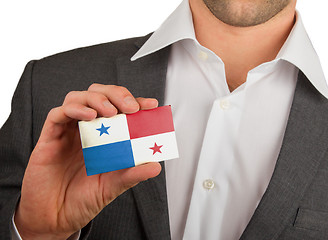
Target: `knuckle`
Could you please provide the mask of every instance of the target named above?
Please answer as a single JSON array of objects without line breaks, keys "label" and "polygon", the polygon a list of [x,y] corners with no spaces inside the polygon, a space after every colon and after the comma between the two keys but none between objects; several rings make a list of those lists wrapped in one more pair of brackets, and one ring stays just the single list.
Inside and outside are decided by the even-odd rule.
[{"label": "knuckle", "polygon": [[65,95],[64,103],[72,100],[75,99],[75,98],[78,93],[77,91],[69,91],[71,92],[67,93],[66,97]]},{"label": "knuckle", "polygon": [[129,92],[127,88],[122,86],[115,86],[113,87],[115,92],[119,94],[124,95],[128,94]]},{"label": "knuckle", "polygon": [[87,92],[86,96],[88,104],[89,103],[97,101],[104,100],[106,98],[103,94],[95,92]]},{"label": "knuckle", "polygon": [[54,107],[56,108],[52,108],[48,113],[47,118],[49,118],[55,115],[62,107]]},{"label": "knuckle", "polygon": [[98,86],[102,86],[103,85],[96,83],[94,83],[90,85],[88,89],[88,91],[94,91],[100,87]]}]

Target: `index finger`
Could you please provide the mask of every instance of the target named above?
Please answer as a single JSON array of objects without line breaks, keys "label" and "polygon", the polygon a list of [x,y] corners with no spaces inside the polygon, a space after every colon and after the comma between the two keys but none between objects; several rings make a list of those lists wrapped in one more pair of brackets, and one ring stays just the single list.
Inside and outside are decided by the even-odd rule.
[{"label": "index finger", "polygon": [[88,91],[101,93],[107,97],[108,99],[120,112],[125,113],[134,113],[140,110],[140,106],[139,104],[130,92],[129,90],[124,87],[120,86],[112,85],[93,84],[89,87]]}]

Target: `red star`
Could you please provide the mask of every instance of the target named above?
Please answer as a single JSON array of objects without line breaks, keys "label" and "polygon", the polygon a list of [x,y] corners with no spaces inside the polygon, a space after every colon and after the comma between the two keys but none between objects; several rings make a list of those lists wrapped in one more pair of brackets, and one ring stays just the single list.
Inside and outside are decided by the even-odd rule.
[{"label": "red star", "polygon": [[160,148],[164,146],[162,145],[158,146],[156,143],[156,141],[154,147],[149,148],[152,150],[153,150],[153,155],[158,152],[161,153],[162,153],[160,149]]}]

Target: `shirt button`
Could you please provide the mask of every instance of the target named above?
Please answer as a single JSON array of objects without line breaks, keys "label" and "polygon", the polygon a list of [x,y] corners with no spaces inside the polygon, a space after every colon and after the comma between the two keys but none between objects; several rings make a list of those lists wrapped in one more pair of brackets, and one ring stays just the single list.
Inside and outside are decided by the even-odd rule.
[{"label": "shirt button", "polygon": [[230,102],[227,100],[225,99],[220,101],[220,105],[221,109],[226,110],[230,108]]},{"label": "shirt button", "polygon": [[203,183],[203,187],[208,190],[209,190],[213,189],[215,185],[213,180],[209,179],[205,180]]},{"label": "shirt button", "polygon": [[198,56],[201,60],[206,61],[208,58],[208,54],[206,52],[202,51],[200,51],[198,55]]}]

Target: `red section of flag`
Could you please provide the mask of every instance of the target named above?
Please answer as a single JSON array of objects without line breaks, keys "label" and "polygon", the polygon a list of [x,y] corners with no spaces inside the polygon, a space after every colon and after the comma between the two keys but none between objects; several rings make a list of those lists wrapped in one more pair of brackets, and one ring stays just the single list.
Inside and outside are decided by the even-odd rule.
[{"label": "red section of flag", "polygon": [[153,109],[149,110],[142,110],[136,113],[132,114],[126,114],[127,122],[131,139],[149,136],[174,131],[173,119],[172,117],[171,106],[164,106]]}]

